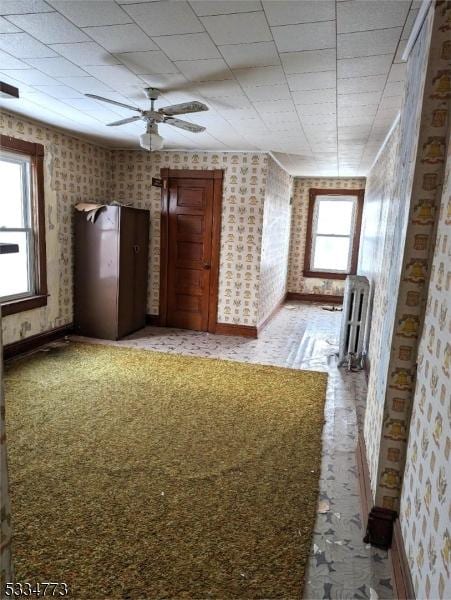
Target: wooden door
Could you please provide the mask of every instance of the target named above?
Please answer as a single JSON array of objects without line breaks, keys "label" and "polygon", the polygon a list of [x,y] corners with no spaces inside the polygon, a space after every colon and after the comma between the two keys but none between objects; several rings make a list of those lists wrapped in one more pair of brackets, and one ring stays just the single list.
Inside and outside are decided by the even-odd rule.
[{"label": "wooden door", "polygon": [[161,232],[160,291],[160,325],[203,331],[214,332],[216,325],[219,271],[219,251],[222,178],[223,174],[221,170],[177,170],[161,169],[163,186],[162,197]]}]

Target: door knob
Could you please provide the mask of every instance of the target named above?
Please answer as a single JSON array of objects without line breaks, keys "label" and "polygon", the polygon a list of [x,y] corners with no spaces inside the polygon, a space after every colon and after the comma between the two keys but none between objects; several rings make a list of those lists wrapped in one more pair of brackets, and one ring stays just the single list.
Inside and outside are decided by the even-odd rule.
[{"label": "door knob", "polygon": [[203,268],[206,270],[209,270],[211,267],[211,265],[209,264],[203,264]]}]

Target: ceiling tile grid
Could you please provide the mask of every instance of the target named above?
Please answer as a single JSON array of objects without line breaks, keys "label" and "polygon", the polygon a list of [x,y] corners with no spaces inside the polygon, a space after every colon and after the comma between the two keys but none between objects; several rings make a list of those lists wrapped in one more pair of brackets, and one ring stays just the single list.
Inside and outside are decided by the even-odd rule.
[{"label": "ceiling tile grid", "polygon": [[84,97],[90,92],[133,106],[149,107],[143,89],[149,86],[158,87],[162,94],[156,107],[191,100],[206,102],[210,112],[183,117],[208,128],[203,134],[193,134],[165,125],[159,126],[167,149],[253,150],[272,151],[292,175],[331,176],[365,175],[401,106],[404,89],[405,65],[400,59],[420,5],[410,0],[195,0],[0,0],[0,79],[20,88],[20,100],[0,100],[0,105],[118,147],[138,146],[137,136],[145,129],[142,121],[118,127],[106,127],[109,122],[132,115],[129,110]]}]

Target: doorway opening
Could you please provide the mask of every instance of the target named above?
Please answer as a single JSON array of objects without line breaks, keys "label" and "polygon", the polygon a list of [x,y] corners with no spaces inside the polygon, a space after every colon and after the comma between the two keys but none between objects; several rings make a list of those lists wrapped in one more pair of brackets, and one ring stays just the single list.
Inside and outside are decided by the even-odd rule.
[{"label": "doorway opening", "polygon": [[170,327],[215,333],[217,320],[222,191],[223,170],[183,170],[161,169],[162,188],[161,205],[160,290],[160,326]]}]

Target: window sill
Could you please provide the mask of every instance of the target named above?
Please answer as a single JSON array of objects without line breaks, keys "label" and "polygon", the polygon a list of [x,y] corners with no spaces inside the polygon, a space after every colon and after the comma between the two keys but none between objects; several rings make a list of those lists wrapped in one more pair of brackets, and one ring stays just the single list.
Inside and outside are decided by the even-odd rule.
[{"label": "window sill", "polygon": [[25,311],[30,310],[41,307],[47,305],[47,294],[39,294],[37,295],[31,296],[1,303],[2,316],[10,315]]},{"label": "window sill", "polygon": [[303,277],[308,278],[332,279],[339,280],[344,280],[347,276],[353,273],[341,273],[313,271],[303,271]]}]

